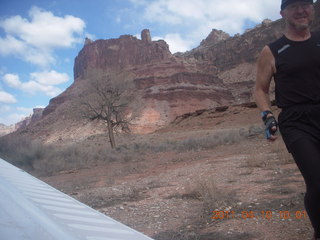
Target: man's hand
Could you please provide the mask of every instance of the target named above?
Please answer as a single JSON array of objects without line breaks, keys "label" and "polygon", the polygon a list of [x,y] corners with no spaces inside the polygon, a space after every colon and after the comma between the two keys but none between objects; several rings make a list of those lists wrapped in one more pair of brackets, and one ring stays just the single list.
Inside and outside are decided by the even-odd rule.
[{"label": "man's hand", "polygon": [[264,121],[265,125],[265,135],[267,139],[271,141],[275,141],[277,138],[277,136],[275,135],[278,129],[278,124],[274,116],[272,114],[271,116],[267,116]]}]

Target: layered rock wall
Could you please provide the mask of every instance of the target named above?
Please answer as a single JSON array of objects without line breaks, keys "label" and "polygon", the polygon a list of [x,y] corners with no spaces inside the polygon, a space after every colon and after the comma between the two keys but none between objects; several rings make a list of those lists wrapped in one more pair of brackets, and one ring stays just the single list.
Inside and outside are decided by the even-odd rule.
[{"label": "layered rock wall", "polygon": [[[51,99],[50,104],[45,109],[42,117],[30,132],[35,132],[39,135],[51,136],[50,139],[58,139],[50,135],[58,134],[59,131],[70,136],[74,135],[75,130],[84,124],[76,113],[77,106],[75,102],[79,101],[80,96],[88,94],[87,83],[101,78],[100,81],[117,81],[129,86],[126,94],[134,94],[134,99],[130,104],[131,113],[134,117],[133,122],[134,130],[141,133],[153,131],[167,124],[178,116],[202,109],[211,108],[228,105],[241,104],[253,101],[252,96],[252,91],[255,79],[255,64],[258,56],[263,46],[281,36],[283,31],[283,24],[281,20],[273,22],[266,20],[255,28],[247,30],[244,34],[231,37],[222,31],[213,30],[206,39],[202,41],[199,47],[184,53],[171,54],[167,43],[163,41],[153,41],[149,30],[145,29],[141,34],[141,40],[133,36],[127,35],[120,36],[118,39],[100,40],[93,41],[87,38],[83,48],[75,59],[74,70],[74,83],[64,92],[55,98]],[[320,30],[320,18],[319,1],[315,4],[316,16],[313,30]],[[109,76],[104,79],[100,76]]]},{"label": "layered rock wall", "polygon": [[98,40],[85,45],[76,58],[74,68],[74,77],[75,81],[84,77],[87,70],[91,68],[96,69],[102,69],[106,71],[110,70],[115,71],[121,71],[122,69],[131,65],[143,65],[163,61],[171,56],[169,49],[169,47],[166,42],[162,40],[151,42],[150,34],[142,41],[131,35],[123,35],[118,39],[102,40]]}]

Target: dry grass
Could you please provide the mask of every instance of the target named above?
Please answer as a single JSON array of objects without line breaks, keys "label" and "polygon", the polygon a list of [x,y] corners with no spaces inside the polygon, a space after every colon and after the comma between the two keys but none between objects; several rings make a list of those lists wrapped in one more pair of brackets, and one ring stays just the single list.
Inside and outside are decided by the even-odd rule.
[{"label": "dry grass", "polygon": [[235,196],[235,194],[231,192],[227,192],[217,187],[213,179],[199,179],[195,181],[194,185],[188,185],[186,188],[188,193],[183,195],[191,198],[197,199],[201,201],[203,205],[203,214],[206,216],[211,215],[213,211],[218,210],[223,210],[228,211],[236,206],[238,201]]},{"label": "dry grass", "polygon": [[193,136],[186,139],[180,140],[171,139],[161,140],[159,139],[156,143],[142,142],[136,142],[125,146],[126,149],[132,149],[132,150],[140,153],[147,152],[151,152],[155,153],[162,152],[174,151],[179,153],[182,152],[196,151],[200,151],[208,149],[213,149],[218,146],[225,145],[232,145],[240,142],[249,137],[253,137],[252,136],[257,133],[253,133],[251,128],[247,129],[242,128],[240,129],[227,129],[219,131],[212,133],[208,133],[203,136]]},{"label": "dry grass", "polygon": [[[0,156],[17,166],[27,170],[33,171],[37,176],[48,176],[61,171],[66,171],[76,169],[86,168],[110,162],[116,162],[133,163],[143,161],[147,153],[152,154],[163,152],[175,152],[179,153],[186,152],[196,152],[206,150],[210,150],[222,145],[234,145],[248,138],[252,138],[261,133],[261,128],[257,126],[252,126],[246,129],[245,128],[237,129],[227,129],[196,136],[189,137],[185,139],[179,140],[173,138],[167,139],[160,138],[152,142],[148,141],[148,138],[142,140],[139,138],[125,141],[115,149],[110,148],[104,138],[96,137],[89,137],[81,142],[66,144],[62,146],[49,145],[41,143],[40,141],[28,141],[25,139],[20,139],[9,142],[4,142],[0,143]],[[248,162],[248,166],[257,167],[264,166],[265,162],[263,156],[253,153],[254,159]],[[283,151],[275,149],[273,154],[283,155]],[[135,167],[130,164],[130,168],[135,169]]]},{"label": "dry grass", "polygon": [[[160,138],[152,142],[148,141],[148,137],[144,139],[139,137],[125,141],[115,149],[111,149],[105,138],[100,136],[91,136],[81,142],[75,143],[71,143],[59,146],[44,144],[39,141],[29,141],[26,139],[17,139],[6,142],[2,139],[0,146],[0,156],[10,162],[17,166],[33,173],[38,176],[48,176],[58,172],[76,169],[86,168],[110,162],[120,162],[130,163],[139,162],[143,161],[147,153],[155,154],[161,152],[196,152],[209,149],[213,149],[218,146],[225,145],[232,145],[240,142],[257,134],[260,131],[258,126],[252,126],[247,129],[243,128],[239,129],[227,129],[198,136],[193,136],[182,140],[178,140],[173,138],[166,139]],[[136,168],[131,164],[129,168]]]},{"label": "dry grass", "polygon": [[27,170],[33,170],[34,168],[33,166],[35,162],[39,161],[44,158],[45,154],[52,149],[43,146],[40,141],[34,140],[36,141],[29,141],[26,139],[21,138],[10,142],[11,143],[2,141],[0,143],[0,157],[1,157],[9,161],[13,164],[19,167],[23,168]]}]

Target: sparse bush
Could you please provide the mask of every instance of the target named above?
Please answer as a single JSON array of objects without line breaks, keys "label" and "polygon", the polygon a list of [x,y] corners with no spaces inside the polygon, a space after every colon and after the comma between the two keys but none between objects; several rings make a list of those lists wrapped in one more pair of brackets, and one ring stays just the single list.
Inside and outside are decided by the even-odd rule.
[{"label": "sparse bush", "polygon": [[84,168],[108,162],[126,162],[131,169],[130,171],[137,171],[135,167],[132,166],[131,162],[135,162],[136,159],[141,159],[141,155],[131,149],[125,147],[116,149],[112,149],[102,144],[98,146],[96,146],[94,151],[90,148],[90,144],[83,147],[84,143],[67,144],[63,146],[59,146],[44,144],[38,140],[28,141],[25,139],[19,138],[21,139],[8,141],[0,140],[0,157],[17,166],[28,171],[32,171],[39,176],[50,175],[61,171],[65,171],[75,169]]},{"label": "sparse bush", "polygon": [[227,211],[231,209],[235,206],[236,206],[237,200],[234,193],[227,192],[218,188],[216,184],[214,183],[213,179],[203,180],[204,179],[199,179],[198,181],[197,179],[195,186],[191,190],[189,194],[190,195],[194,195],[192,196],[196,197],[203,202],[203,209],[205,214],[207,215],[212,213],[212,211],[217,210],[225,210]]},{"label": "sparse bush", "polygon": [[240,134],[238,130],[230,130],[226,131],[222,131],[213,135],[208,135],[203,137],[195,138],[191,138],[178,142],[176,142],[173,146],[174,150],[176,150],[180,152],[189,151],[198,151],[208,149],[212,149],[220,145],[229,145],[234,144],[240,142],[243,138]]},{"label": "sparse bush", "polygon": [[31,141],[23,138],[11,140],[8,143],[0,139],[0,156],[13,164],[26,170],[31,170],[40,175],[51,175],[57,172],[62,171],[87,167],[108,162],[124,162],[129,163],[141,160],[141,156],[147,153],[156,153],[170,151],[182,152],[195,151],[199,151],[208,149],[212,149],[220,145],[228,145],[237,143],[249,136],[243,132],[249,132],[249,130],[230,129],[220,131],[213,134],[207,134],[203,136],[193,137],[183,140],[168,140],[152,142],[133,142],[130,144],[119,145],[116,149],[112,149],[104,144],[98,144],[94,146],[95,151],[92,151],[91,139],[78,143],[73,143],[62,146],[56,146],[52,144],[44,144],[37,140]]},{"label": "sparse bush", "polygon": [[248,137],[251,137],[263,134],[264,130],[264,127],[260,126],[259,126],[254,125],[250,127],[248,133]]},{"label": "sparse bush", "polygon": [[245,137],[241,135],[240,131],[236,129],[232,130],[226,130],[210,135],[202,136],[198,137],[194,137],[179,141],[175,140],[168,140],[161,142],[157,142],[157,144],[143,143],[135,143],[130,147],[134,151],[141,153],[146,151],[153,152],[158,153],[156,152],[175,151],[181,152],[192,151],[198,151],[208,149],[212,149],[220,145],[229,145],[237,143],[245,139]]},{"label": "sparse bush", "polygon": [[9,142],[11,143],[1,140],[1,153],[0,151],[1,157],[7,160],[16,166],[24,168],[28,170],[33,170],[34,166],[34,162],[38,161],[44,158],[45,155],[48,150],[40,141],[36,140],[32,141],[28,141],[27,139],[22,138]]}]

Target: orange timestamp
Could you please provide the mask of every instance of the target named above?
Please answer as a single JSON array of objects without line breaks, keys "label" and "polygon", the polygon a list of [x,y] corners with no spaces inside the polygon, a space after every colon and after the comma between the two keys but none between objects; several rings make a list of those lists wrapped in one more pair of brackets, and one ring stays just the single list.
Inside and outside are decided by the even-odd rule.
[{"label": "orange timestamp", "polygon": [[213,211],[212,214],[212,220],[232,219],[236,218],[243,219],[265,219],[269,220],[273,218],[288,219],[305,219],[307,218],[307,214],[305,210],[299,211],[276,211],[278,212],[268,210],[266,211],[253,211],[249,210],[251,211],[242,211],[237,213],[234,211]]}]

